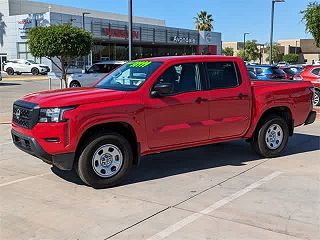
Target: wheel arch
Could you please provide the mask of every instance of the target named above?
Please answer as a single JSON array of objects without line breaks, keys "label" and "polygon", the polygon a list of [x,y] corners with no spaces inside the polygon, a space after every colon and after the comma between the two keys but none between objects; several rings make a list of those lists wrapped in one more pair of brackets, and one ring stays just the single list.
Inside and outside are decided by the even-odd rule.
[{"label": "wheel arch", "polygon": [[133,152],[134,156],[134,160],[133,164],[138,166],[140,159],[140,144],[138,141],[136,133],[134,129],[129,123],[125,122],[109,122],[107,123],[97,124],[86,129],[79,139],[76,151],[76,159],[78,158],[80,153],[83,148],[83,144],[85,143],[85,140],[89,138],[98,132],[104,131],[107,130],[115,132],[125,137],[129,142],[132,147]]},{"label": "wheel arch", "polygon": [[257,123],[253,132],[255,132],[257,128],[259,128],[263,123],[266,118],[271,115],[276,115],[283,118],[286,122],[288,126],[289,130],[289,135],[291,136],[293,135],[294,127],[294,122],[292,117],[292,113],[289,107],[285,106],[276,106],[278,107],[273,107],[268,109],[262,113]]}]

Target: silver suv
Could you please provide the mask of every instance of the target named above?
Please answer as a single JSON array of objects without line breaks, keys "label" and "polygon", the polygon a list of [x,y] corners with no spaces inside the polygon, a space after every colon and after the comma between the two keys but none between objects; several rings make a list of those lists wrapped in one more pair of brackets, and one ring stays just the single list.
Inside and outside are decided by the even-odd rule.
[{"label": "silver suv", "polygon": [[113,70],[118,67],[124,64],[126,62],[124,61],[105,61],[97,63],[96,63],[92,65],[89,69],[84,71],[80,73],[71,74],[69,78],[68,79],[68,86],[71,87],[81,87],[90,86],[92,85],[105,75]]}]

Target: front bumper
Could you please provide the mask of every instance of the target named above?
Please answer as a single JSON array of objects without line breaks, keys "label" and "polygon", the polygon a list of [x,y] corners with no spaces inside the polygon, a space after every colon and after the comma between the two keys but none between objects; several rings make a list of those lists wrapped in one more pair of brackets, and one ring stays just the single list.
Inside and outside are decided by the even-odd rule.
[{"label": "front bumper", "polygon": [[62,170],[72,170],[74,162],[75,154],[74,152],[70,153],[59,154],[55,155],[51,155],[44,151],[43,149],[37,141],[33,138],[22,134],[12,129],[11,131],[13,142],[15,145],[17,147],[21,150],[27,153],[39,158],[45,162],[49,164],[53,165]]},{"label": "front bumper", "polygon": [[305,125],[311,124],[315,121],[316,117],[316,111],[311,111],[308,116],[305,122]]},{"label": "front bumper", "polygon": [[50,68],[49,67],[43,68],[45,67],[42,67],[38,70],[40,70],[40,73],[46,73],[50,72]]}]

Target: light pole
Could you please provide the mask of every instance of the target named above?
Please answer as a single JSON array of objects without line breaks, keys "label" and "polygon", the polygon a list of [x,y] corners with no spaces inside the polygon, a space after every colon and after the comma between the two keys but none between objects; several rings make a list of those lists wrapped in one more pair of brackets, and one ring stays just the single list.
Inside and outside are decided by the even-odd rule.
[{"label": "light pole", "polygon": [[278,2],[285,2],[285,0],[272,0],[272,4],[271,19],[271,25],[270,42],[270,49],[269,62],[271,66],[273,62],[272,59],[272,55],[273,47],[272,49],[273,37],[273,33],[274,17],[274,13],[275,3]]},{"label": "light pole", "polygon": [[82,12],[82,29],[85,30],[85,15],[89,15],[91,13],[87,12]]},{"label": "light pole", "polygon": [[[91,13],[87,12],[82,12],[82,29],[85,30],[85,15],[89,15]],[[86,62],[85,64],[86,60],[85,61],[86,57],[84,56],[83,56],[83,69],[85,72],[86,68]]]},{"label": "light pole", "polygon": [[130,62],[132,59],[132,44],[133,40],[132,35],[132,24],[133,26],[132,19],[132,0],[128,0],[128,47],[129,55],[128,57]]},{"label": "light pole", "polygon": [[243,42],[244,46],[243,44],[244,47],[243,48],[245,52],[246,37],[246,35],[249,35],[251,33],[244,33],[243,36],[243,40],[244,38]]}]

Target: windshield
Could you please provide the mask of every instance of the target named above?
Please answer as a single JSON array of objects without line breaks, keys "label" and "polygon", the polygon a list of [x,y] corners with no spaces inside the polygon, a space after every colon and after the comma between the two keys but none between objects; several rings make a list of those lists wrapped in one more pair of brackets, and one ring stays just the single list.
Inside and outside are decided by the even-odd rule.
[{"label": "windshield", "polygon": [[118,68],[103,79],[95,86],[98,88],[111,89],[115,90],[126,91],[133,91],[137,89],[144,84],[144,83],[156,69],[158,69],[162,62],[142,61],[134,61],[125,64]]}]

